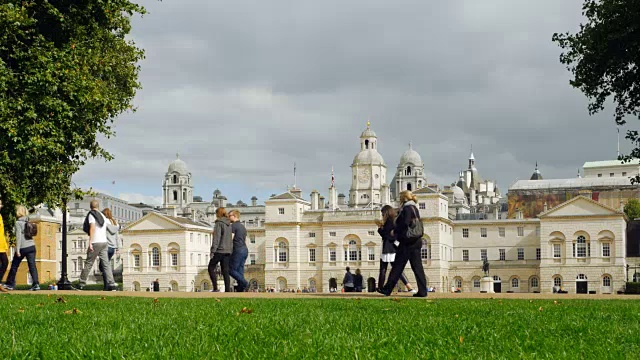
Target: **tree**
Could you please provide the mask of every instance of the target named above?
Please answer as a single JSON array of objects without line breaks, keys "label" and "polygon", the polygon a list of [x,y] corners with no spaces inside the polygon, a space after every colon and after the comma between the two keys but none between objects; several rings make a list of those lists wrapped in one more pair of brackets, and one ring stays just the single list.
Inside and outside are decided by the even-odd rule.
[{"label": "tree", "polygon": [[28,1],[11,0],[0,3],[0,196],[4,202],[3,215],[8,229],[12,230],[16,203],[31,206],[43,203],[58,207],[71,196],[70,178],[90,158],[103,158],[108,161],[113,157],[99,144],[98,137],[110,138],[115,135],[112,125],[117,116],[126,111],[134,111],[132,101],[140,85],[138,81],[139,64],[144,52],[125,36],[131,31],[130,19],[135,14],[145,14],[145,8],[127,0],[38,0]]},{"label": "tree", "polygon": [[[618,126],[625,125],[627,117],[639,118],[640,109],[640,2],[625,0],[585,0],[582,7],[582,14],[587,20],[586,24],[581,24],[579,32],[572,34],[568,32],[560,34],[553,34],[552,41],[557,43],[564,51],[560,56],[560,60],[574,76],[570,84],[586,95],[589,100],[588,108],[590,116],[603,110],[606,102],[611,99],[615,105],[614,118]],[[631,141],[634,147],[628,155],[619,155],[619,160],[627,162],[640,158],[640,137],[638,131],[628,130],[625,138]],[[640,182],[640,176],[636,176],[632,183]]]},{"label": "tree", "polygon": [[624,209],[624,211],[627,216],[630,220],[633,220],[637,218],[640,218],[640,200],[636,199],[629,199],[629,201],[625,204]]}]

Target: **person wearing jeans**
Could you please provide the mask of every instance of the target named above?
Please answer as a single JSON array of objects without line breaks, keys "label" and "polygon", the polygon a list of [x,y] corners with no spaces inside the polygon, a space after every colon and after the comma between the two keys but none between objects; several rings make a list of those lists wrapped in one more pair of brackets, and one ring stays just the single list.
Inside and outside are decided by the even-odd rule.
[{"label": "person wearing jeans", "polygon": [[[103,209],[103,214],[107,219],[106,225],[107,227],[107,232],[106,232],[108,247],[108,260],[110,264],[112,258],[119,249],[118,241],[119,243],[119,227],[117,221],[113,218],[111,210],[108,208]],[[106,270],[100,264],[100,270],[103,275],[104,290],[107,291],[109,290],[109,286],[107,277],[104,274]],[[112,275],[114,269],[112,267]]]},{"label": "person wearing jeans", "polygon": [[238,281],[238,291],[243,292],[247,290],[249,285],[244,276],[244,269],[246,260],[248,256],[248,249],[246,245],[246,236],[247,232],[245,227],[240,221],[240,212],[237,210],[233,210],[229,212],[229,218],[232,224],[231,224],[233,243],[233,251],[231,255],[229,275]]},{"label": "person wearing jeans", "polygon": [[12,260],[11,267],[7,279],[5,288],[9,290],[13,290],[15,286],[15,279],[19,265],[24,258],[27,257],[27,263],[32,280],[32,286],[30,290],[35,291],[40,290],[38,274],[36,266],[36,252],[35,243],[32,238],[27,239],[24,232],[25,226],[28,220],[26,207],[20,205],[16,207],[16,216],[18,220],[15,223],[16,247],[16,251]]},{"label": "person wearing jeans", "polygon": [[107,224],[104,217],[98,209],[100,203],[96,200],[92,200],[90,204],[91,210],[87,216],[89,225],[89,245],[87,253],[87,258],[80,276],[79,283],[79,290],[83,289],[86,283],[87,279],[95,260],[99,258],[100,264],[100,268],[103,272],[102,275],[107,278],[108,285],[107,290],[117,291],[117,286],[114,281],[113,275],[108,257]]},{"label": "person wearing jeans", "polygon": [[224,280],[225,292],[229,292],[230,288],[230,282],[229,271],[230,259],[233,247],[231,224],[226,211],[225,207],[219,207],[216,211],[216,218],[211,249],[211,258],[208,265],[208,271],[212,282],[213,292],[218,292],[217,279],[215,272],[216,267],[220,262],[222,275]]}]

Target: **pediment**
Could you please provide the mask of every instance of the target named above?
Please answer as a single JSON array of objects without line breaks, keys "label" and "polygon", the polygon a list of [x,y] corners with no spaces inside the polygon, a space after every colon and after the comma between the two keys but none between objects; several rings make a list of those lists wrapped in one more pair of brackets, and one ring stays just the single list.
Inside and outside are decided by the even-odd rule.
[{"label": "pediment", "polygon": [[184,227],[169,219],[161,215],[154,213],[150,213],[145,216],[136,222],[132,224],[125,229],[127,231],[133,231],[156,230],[183,230]]},{"label": "pediment", "polygon": [[583,196],[578,196],[555,207],[539,215],[540,218],[549,217],[581,216],[600,216],[623,215],[623,213],[614,209]]}]

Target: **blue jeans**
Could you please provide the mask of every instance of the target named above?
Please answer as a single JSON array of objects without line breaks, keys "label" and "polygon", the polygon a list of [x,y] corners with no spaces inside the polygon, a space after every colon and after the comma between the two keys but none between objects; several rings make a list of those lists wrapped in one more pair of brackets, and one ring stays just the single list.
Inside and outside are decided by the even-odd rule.
[{"label": "blue jeans", "polygon": [[28,266],[29,272],[32,278],[32,282],[33,286],[39,285],[38,273],[37,271],[35,257],[36,259],[36,250],[35,246],[29,246],[29,247],[20,249],[20,257],[15,253],[12,261],[10,270],[7,278],[6,285],[13,287],[15,287],[15,280],[18,268],[22,260],[26,257]]},{"label": "blue jeans", "polygon": [[230,263],[230,268],[229,272],[230,276],[234,278],[238,283],[240,291],[244,291],[249,285],[247,281],[244,277],[244,268],[246,260],[248,256],[248,248],[245,247],[240,249],[234,250],[231,256]]}]

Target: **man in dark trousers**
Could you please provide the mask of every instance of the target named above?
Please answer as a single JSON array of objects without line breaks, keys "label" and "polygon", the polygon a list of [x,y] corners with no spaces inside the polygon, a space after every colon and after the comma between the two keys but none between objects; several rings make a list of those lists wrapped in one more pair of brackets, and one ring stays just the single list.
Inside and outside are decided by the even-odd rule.
[{"label": "man in dark trousers", "polygon": [[354,282],[354,277],[352,273],[350,271],[350,267],[346,267],[346,271],[345,275],[343,279],[343,284],[344,292],[354,292],[355,287]]},{"label": "man in dark trousers", "polygon": [[229,275],[235,279],[238,283],[237,292],[243,292],[247,290],[250,285],[244,276],[245,263],[248,256],[248,249],[246,245],[246,239],[247,231],[244,225],[240,221],[240,212],[234,209],[229,212],[229,219],[232,223],[231,225],[233,242],[233,250],[231,256],[229,268]]},{"label": "man in dark trousers", "polygon": [[153,291],[155,292],[159,292],[160,290],[160,286],[158,277],[153,283]]}]

